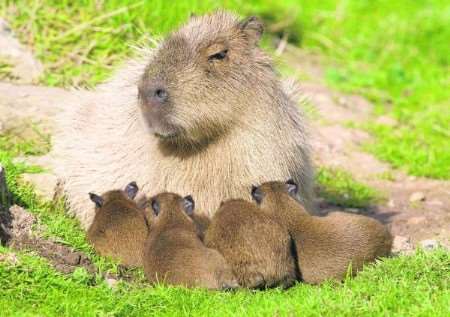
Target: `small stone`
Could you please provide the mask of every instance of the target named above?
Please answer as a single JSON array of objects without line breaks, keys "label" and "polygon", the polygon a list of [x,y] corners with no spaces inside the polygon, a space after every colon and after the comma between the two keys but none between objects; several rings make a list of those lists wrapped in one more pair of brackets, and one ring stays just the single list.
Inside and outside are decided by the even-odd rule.
[{"label": "small stone", "polygon": [[414,192],[414,193],[410,195],[409,200],[412,203],[421,201],[425,201],[426,197],[424,193],[422,192]]},{"label": "small stone", "polygon": [[390,127],[395,126],[397,125],[397,121],[394,119],[388,116],[381,116],[377,118],[376,123],[383,125],[390,126]]},{"label": "small stone", "polygon": [[75,252],[71,253],[69,253],[65,258],[66,263],[70,265],[76,265],[80,264],[81,256],[79,253]]},{"label": "small stone", "polygon": [[392,253],[397,254],[411,254],[414,248],[409,237],[401,236],[398,235],[394,237],[393,242],[392,249]]},{"label": "small stone", "polygon": [[337,100],[338,104],[342,106],[347,106],[348,104],[347,99],[344,97],[339,97]]},{"label": "small stone", "polygon": [[422,223],[425,222],[426,218],[427,217],[421,216],[417,217],[412,217],[408,219],[407,223],[410,225],[417,225]]},{"label": "small stone", "polygon": [[394,208],[395,207],[395,203],[394,200],[390,199],[392,200],[389,200],[387,206],[390,208]]},{"label": "small stone", "polygon": [[117,285],[118,284],[118,280],[117,280],[113,278],[106,278],[106,280],[105,280],[107,284],[110,288],[115,288]]},{"label": "small stone", "polygon": [[16,237],[25,234],[31,234],[33,224],[36,222],[36,218],[29,212],[23,208],[14,204],[13,206],[9,208],[9,212],[11,216],[12,220],[11,224],[11,234]]},{"label": "small stone", "polygon": [[429,239],[425,240],[423,240],[420,242],[420,246],[425,250],[433,250],[439,247],[440,244],[439,243],[437,240]]},{"label": "small stone", "polygon": [[350,213],[359,214],[360,212],[360,210],[356,208],[345,208],[345,211]]}]

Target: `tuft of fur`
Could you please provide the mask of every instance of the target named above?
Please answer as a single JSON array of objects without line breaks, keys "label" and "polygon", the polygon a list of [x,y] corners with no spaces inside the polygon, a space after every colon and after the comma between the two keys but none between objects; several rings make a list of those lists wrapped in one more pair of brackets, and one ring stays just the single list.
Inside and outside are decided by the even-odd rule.
[{"label": "tuft of fur", "polygon": [[279,223],[286,227],[295,241],[299,269],[303,282],[317,284],[329,279],[343,280],[351,268],[352,275],[362,269],[363,265],[373,261],[377,258],[389,255],[392,247],[392,237],[386,227],[376,220],[365,216],[336,212],[324,217],[311,216],[298,201],[296,195],[288,192],[287,182],[267,182],[257,188],[261,196],[260,205],[262,209],[274,211],[278,218]]},{"label": "tuft of fur", "polygon": [[241,286],[249,288],[262,288],[279,286],[288,287],[292,285],[297,278],[297,271],[295,257],[293,253],[293,243],[286,229],[277,223],[276,219],[259,208],[254,203],[241,199],[234,199],[223,203],[213,218],[205,237],[205,242],[207,246],[218,250],[230,265]]},{"label": "tuft of fur", "polygon": [[[182,194],[192,193],[201,211],[212,216],[221,202],[248,192],[252,184],[271,180],[292,178],[301,184],[303,203],[311,207],[313,174],[310,159],[308,138],[303,116],[297,107],[297,92],[292,82],[282,83],[273,68],[270,60],[257,45],[259,31],[257,22],[251,20],[245,24],[232,14],[220,11],[204,16],[191,18],[185,25],[171,34],[155,48],[144,51],[141,57],[126,64],[113,79],[81,98],[79,105],[62,112],[58,121],[60,128],[54,139],[54,153],[58,157],[56,171],[61,178],[70,209],[87,229],[94,215],[93,208],[85,193],[94,190],[106,191],[132,179],[136,180],[150,196],[163,191],[176,192]],[[138,87],[144,87],[156,78],[165,84],[171,101],[157,132],[146,120],[138,96]],[[224,45],[228,48],[227,64],[206,62],[209,53]],[[174,127],[178,137],[166,138],[160,137],[168,127]],[[251,199],[249,194],[244,199]]]},{"label": "tuft of fur", "polygon": [[145,244],[144,257],[144,271],[147,278],[152,284],[159,283],[190,287],[202,287],[214,290],[233,289],[239,286],[229,266],[223,257],[218,251],[206,247],[202,242],[198,228],[191,217],[187,215],[183,209],[183,198],[177,194],[169,193],[161,193],[153,198],[159,205],[160,211],[158,215],[153,217],[150,227],[150,233]]},{"label": "tuft of fur", "polygon": [[87,232],[88,239],[98,253],[103,256],[110,256],[120,261],[123,265],[131,267],[142,267],[143,263],[142,260],[143,256],[144,244],[148,234],[148,227],[146,218],[143,210],[139,209],[136,203],[128,197],[124,191],[120,190],[114,190],[106,192],[102,195],[103,205],[95,208],[95,216],[92,224]]}]

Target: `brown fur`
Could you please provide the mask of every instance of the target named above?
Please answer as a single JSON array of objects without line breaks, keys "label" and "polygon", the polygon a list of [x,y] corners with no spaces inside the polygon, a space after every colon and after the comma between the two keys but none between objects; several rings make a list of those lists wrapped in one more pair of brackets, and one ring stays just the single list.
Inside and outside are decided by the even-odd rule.
[{"label": "brown fur", "polygon": [[297,278],[296,265],[295,260],[292,255],[292,242],[287,231],[275,221],[275,219],[258,208],[255,204],[242,199],[237,199],[224,202],[214,216],[206,234],[205,241],[206,245],[220,251],[232,268],[240,285],[249,288],[273,287],[280,285],[286,287],[290,286]]},{"label": "brown fur", "polygon": [[[309,151],[309,141],[304,117],[299,109],[298,87],[291,82],[282,82],[274,68],[271,60],[258,45],[263,25],[256,19],[241,19],[231,13],[220,11],[208,15],[192,18],[179,29],[173,32],[143,58],[127,64],[111,81],[101,86],[84,99],[80,99],[80,105],[69,109],[61,116],[61,128],[55,139],[55,152],[60,159],[56,167],[63,178],[65,193],[71,209],[86,227],[92,219],[92,210],[85,193],[91,190],[108,190],[132,178],[142,186],[142,191],[151,196],[163,191],[177,192],[184,195],[191,193],[196,199],[200,211],[212,216],[223,200],[239,197],[251,200],[248,190],[252,184],[275,179],[293,178],[302,185],[302,198],[309,207],[311,201],[313,177]],[[158,86],[166,91],[168,98],[165,102],[155,102],[153,93]],[[228,54],[222,59],[210,57],[225,50]]]},{"label": "brown fur", "polygon": [[110,256],[119,260],[123,265],[134,267],[142,266],[143,249],[145,240],[148,234],[148,228],[146,219],[143,211],[139,209],[134,201],[128,198],[124,191],[118,190],[114,190],[106,193],[101,196],[104,202],[103,206],[96,209],[94,220],[87,233],[88,239],[93,245],[96,251],[103,256]]},{"label": "brown fur", "polygon": [[183,211],[183,198],[177,194],[163,193],[153,197],[160,204],[160,214],[152,218],[150,234],[145,244],[144,259],[144,269],[147,279],[152,283],[161,283],[191,287],[202,287],[210,289],[227,289],[239,287],[229,266],[221,254],[215,250],[205,247],[200,238],[198,228],[190,217]]},{"label": "brown fur", "polygon": [[335,212],[325,217],[319,217],[311,216],[293,196],[288,193],[287,184],[282,182],[269,182],[258,187],[262,194],[261,208],[275,211],[278,216],[279,222],[286,226],[295,241],[297,253],[299,269],[304,282],[316,284],[329,279],[341,280],[346,276],[350,264],[353,275],[362,268],[363,264],[371,262],[380,257],[387,256],[390,252],[392,244],[392,237],[387,228],[377,221],[371,218],[359,215],[355,215],[339,212]]}]

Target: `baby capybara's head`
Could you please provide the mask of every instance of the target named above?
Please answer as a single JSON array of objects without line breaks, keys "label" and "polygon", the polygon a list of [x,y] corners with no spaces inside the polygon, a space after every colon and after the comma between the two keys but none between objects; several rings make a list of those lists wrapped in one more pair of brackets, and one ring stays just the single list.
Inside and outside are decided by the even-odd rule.
[{"label": "baby capybara's head", "polygon": [[252,186],[251,195],[253,200],[260,206],[269,210],[275,210],[281,207],[285,207],[289,204],[299,204],[299,189],[297,183],[290,179],[286,182],[278,181],[273,181],[264,183],[259,186]]},{"label": "baby capybara's head", "polygon": [[150,131],[162,140],[182,142],[199,142],[222,135],[236,123],[244,111],[251,111],[252,105],[257,104],[272,84],[273,72],[269,59],[257,46],[264,29],[260,21],[253,17],[241,20],[231,13],[220,11],[213,14],[192,18],[178,30],[170,34],[156,49],[149,61],[138,87],[139,104],[144,120]]},{"label": "baby capybara's head", "polygon": [[193,199],[190,195],[183,197],[174,193],[165,192],[156,195],[150,199],[150,203],[153,214],[152,226],[165,225],[193,225],[192,217],[194,212],[195,204]]}]

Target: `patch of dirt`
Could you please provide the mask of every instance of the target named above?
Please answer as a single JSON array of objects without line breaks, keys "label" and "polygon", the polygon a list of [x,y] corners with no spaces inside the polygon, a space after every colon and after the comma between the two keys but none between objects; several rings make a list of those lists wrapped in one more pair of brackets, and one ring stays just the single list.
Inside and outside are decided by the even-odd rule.
[{"label": "patch of dirt", "polygon": [[[370,135],[363,131],[345,127],[346,122],[366,122],[371,119],[383,124],[395,124],[395,120],[387,116],[376,118],[372,116],[372,105],[366,100],[360,96],[352,95],[348,96],[331,90],[323,84],[322,78],[317,78],[318,74],[323,75],[323,70],[314,58],[310,64],[298,49],[288,46],[284,56],[288,64],[298,69],[302,72],[309,72],[308,78],[312,78],[312,82],[301,83],[302,88],[305,95],[316,108],[319,119],[312,121],[314,159],[316,165],[340,168],[351,173],[356,180],[363,182],[385,195],[386,201],[361,212],[380,220],[389,226],[394,236],[404,237],[411,240],[412,245],[418,245],[420,241],[429,239],[436,240],[443,246],[450,247],[450,182],[409,176],[400,170],[394,170],[386,163],[380,161],[370,154],[361,150],[361,144],[371,140]],[[336,207],[322,204],[319,212],[323,214],[340,209]],[[382,175],[389,175],[388,179],[383,179]]]},{"label": "patch of dirt", "polygon": [[39,234],[39,230],[31,230],[36,223],[36,218],[30,213],[21,207],[15,205],[10,208],[8,213],[1,213],[0,222],[7,231],[7,238],[5,244],[15,250],[25,250],[32,251],[45,258],[50,262],[55,269],[65,274],[72,273],[79,267],[85,268],[87,272],[94,274],[97,270],[87,256],[83,253],[51,240],[44,239]]}]

